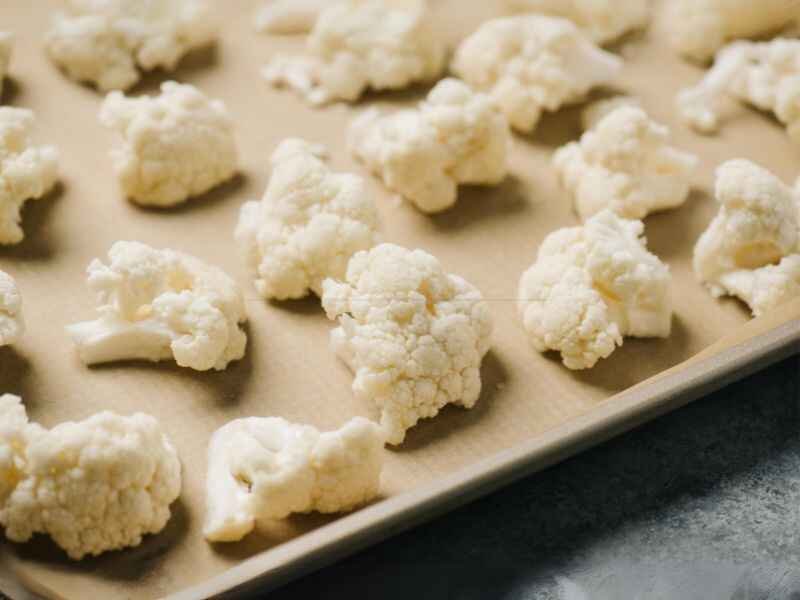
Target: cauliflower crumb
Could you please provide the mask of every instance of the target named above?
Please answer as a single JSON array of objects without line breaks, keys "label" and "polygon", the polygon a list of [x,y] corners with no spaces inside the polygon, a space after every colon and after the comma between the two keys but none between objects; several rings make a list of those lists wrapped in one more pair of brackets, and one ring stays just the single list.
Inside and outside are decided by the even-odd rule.
[{"label": "cauliflower crumb", "polygon": [[266,298],[287,299],[304,297],[311,291],[321,296],[323,280],[328,277],[340,279],[344,277],[350,257],[358,251],[368,249],[378,243],[379,218],[374,201],[368,196],[363,179],[355,175],[335,173],[318,157],[323,149],[302,140],[290,139],[281,143],[272,157],[273,173],[262,202],[247,202],[242,207],[234,236],[255,278],[256,290]]},{"label": "cauliflower crumb", "polygon": [[421,419],[434,417],[447,403],[472,408],[478,400],[481,389],[480,365],[490,346],[492,320],[488,307],[475,287],[460,277],[445,272],[437,259],[422,250],[410,250],[391,244],[382,244],[370,250],[357,253],[350,261],[345,281],[326,280],[323,285],[322,303],[330,320],[338,318],[339,326],[330,334],[333,351],[355,372],[353,391],[358,398],[372,401],[381,412],[380,422],[389,444],[402,444],[407,430]]},{"label": "cauliflower crumb", "polygon": [[600,359],[608,358],[623,341],[623,336],[667,338],[671,333],[672,307],[670,288],[671,278],[668,267],[646,249],[641,221],[622,219],[608,209],[592,217],[582,226],[558,230],[549,235],[541,245],[536,262],[522,275],[519,288],[519,310],[525,329],[534,348],[539,352],[559,351],[566,367],[575,370],[592,368]]},{"label": "cauliflower crumb", "polygon": [[456,204],[458,184],[477,184],[490,185],[499,183],[507,176],[507,162],[511,139],[508,123],[503,115],[495,111],[486,95],[475,93],[463,83],[455,79],[445,79],[437,84],[417,110],[407,110],[384,116],[377,109],[368,110],[351,124],[349,144],[354,155],[382,178],[386,185],[411,201],[423,212],[432,213],[443,211]]},{"label": "cauliflower crumb", "polygon": [[0,523],[8,540],[25,543],[36,533],[48,534],[73,560],[141,544],[143,535],[159,533],[170,519],[170,505],[179,496],[181,485],[181,468],[176,452],[154,417],[138,413],[127,418],[105,411],[80,422],[64,422],[49,430],[29,422],[19,397],[6,394],[0,397]]},{"label": "cauliflower crumb", "polygon": [[595,127],[584,134],[580,141],[568,144],[556,152],[553,161],[563,185],[573,197],[577,213],[584,220],[607,208],[626,219],[642,219],[652,212],[675,208],[684,204],[689,195],[692,175],[698,163],[698,157],[680,151],[669,145],[669,129],[652,120],[641,108],[623,105],[604,117]]},{"label": "cauliflower crumb", "polygon": [[256,16],[255,23],[257,31],[266,33],[281,34],[298,34],[311,32],[321,12],[329,5],[331,0],[269,0],[259,11]]},{"label": "cauliflower crumb", "polygon": [[4,346],[14,344],[24,332],[25,328],[22,312],[22,298],[14,279],[5,272],[0,271],[0,346]]},{"label": "cauliflower crumb", "polygon": [[445,59],[445,46],[431,26],[424,1],[412,7],[393,6],[386,0],[346,0],[333,3],[320,13],[307,42],[306,56],[276,55],[262,71],[263,77],[274,87],[286,86],[301,94],[312,104],[319,105],[338,100],[354,102],[368,89],[381,91],[402,89],[416,82],[432,80],[442,72]]},{"label": "cauliflower crumb", "polygon": [[474,89],[488,93],[493,103],[505,114],[513,128],[523,132],[533,131],[540,120],[543,111],[554,112],[566,105],[582,101],[591,89],[612,82],[622,69],[621,58],[597,48],[572,22],[562,18],[535,15],[495,19],[488,21],[462,43],[457,50],[452,65],[453,72],[465,81]]},{"label": "cauliflower crumb", "polygon": [[11,59],[13,43],[13,39],[10,33],[0,31],[0,100],[2,100],[3,85],[4,80],[7,75]]},{"label": "cauliflower crumb", "polygon": [[238,541],[253,530],[258,524],[287,517],[292,513],[316,511],[326,513],[349,511],[373,499],[379,492],[384,442],[379,427],[363,418],[354,418],[337,431],[321,433],[312,426],[294,424],[280,418],[245,418],[232,421],[215,432],[210,441],[208,454],[207,505],[204,534],[209,541],[220,542]]},{"label": "cauliflower crumb", "polygon": [[174,358],[178,365],[202,371],[211,369],[224,370],[230,362],[244,357],[247,338],[241,326],[246,320],[243,295],[237,284],[222,271],[191,256],[168,249],[158,250],[137,242],[121,242],[114,243],[109,252],[109,266],[98,260],[91,261],[87,271],[89,288],[96,294],[100,316],[97,320],[70,325],[67,330],[77,347],[81,360],[88,365],[123,360],[138,360],[160,361]]},{"label": "cauliflower crumb", "polygon": [[57,14],[44,42],[48,56],[74,80],[93,83],[101,91],[126,90],[140,80],[140,70],[148,71],[158,68],[173,70],[183,56],[192,50],[209,45],[216,39],[217,29],[206,0],[65,0],[67,14]]}]

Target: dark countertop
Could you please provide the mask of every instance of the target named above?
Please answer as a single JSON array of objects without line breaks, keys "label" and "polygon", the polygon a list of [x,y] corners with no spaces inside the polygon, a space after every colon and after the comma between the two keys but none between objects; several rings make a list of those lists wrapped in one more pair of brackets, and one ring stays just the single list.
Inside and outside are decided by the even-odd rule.
[{"label": "dark countertop", "polygon": [[302,598],[394,599],[591,600],[783,600],[800,597],[800,357],[794,357],[619,438],[298,581],[268,596],[273,600],[296,600]]}]

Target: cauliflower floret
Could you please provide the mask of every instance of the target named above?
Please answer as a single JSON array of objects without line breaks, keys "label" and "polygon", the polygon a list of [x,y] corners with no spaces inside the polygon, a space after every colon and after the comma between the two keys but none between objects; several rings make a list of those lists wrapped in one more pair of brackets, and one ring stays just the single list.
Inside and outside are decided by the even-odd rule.
[{"label": "cauliflower floret", "polygon": [[641,221],[622,219],[608,209],[591,218],[581,227],[566,228],[553,232],[543,242],[536,261],[520,280],[518,308],[532,346],[539,352],[559,351],[566,367],[576,370],[592,368],[600,359],[607,358],[623,341],[623,336],[644,337],[668,337],[671,331],[672,311],[670,288],[671,278],[668,267],[646,249]]},{"label": "cauliflower floret", "polygon": [[54,187],[57,179],[58,151],[52,146],[34,146],[32,136],[35,120],[34,114],[30,110],[0,106],[0,244],[5,245],[17,244],[24,239],[24,233],[20,225],[22,207],[27,200],[41,198]]},{"label": "cauliflower floret", "polygon": [[523,132],[535,130],[543,111],[555,111],[566,105],[582,101],[591,89],[612,82],[622,69],[622,59],[598,48],[570,21],[556,17],[531,15],[496,19],[486,22],[460,45],[453,60],[452,70],[476,90],[488,92],[493,103],[507,116],[512,127]]},{"label": "cauliflower floret", "polygon": [[261,32],[277,34],[298,34],[311,32],[321,12],[330,5],[331,0],[269,0],[257,14],[255,21],[256,29]]},{"label": "cauliflower floret", "polygon": [[367,194],[363,179],[355,175],[334,173],[319,157],[325,150],[299,139],[288,139],[281,143],[272,157],[273,173],[262,202],[247,202],[242,207],[234,237],[255,277],[256,290],[266,298],[287,299],[304,297],[311,291],[321,296],[323,280],[328,277],[343,278],[350,257],[358,251],[372,248],[378,241],[378,215],[374,201]]},{"label": "cauliflower floret", "polygon": [[354,418],[337,431],[321,433],[312,426],[294,424],[280,418],[243,418],[228,423],[212,435],[208,450],[207,505],[204,534],[209,541],[238,541],[253,530],[258,524],[287,517],[292,513],[316,511],[326,513],[349,511],[373,499],[379,493],[384,441],[378,426],[362,418]]},{"label": "cauliflower floret", "polygon": [[205,0],[64,0],[68,14],[57,14],[46,37],[46,50],[50,58],[75,80],[90,82],[103,91],[128,89],[140,79],[140,69],[147,71],[159,68],[173,70],[184,55],[190,51],[212,43],[216,37],[216,25]]},{"label": "cauliflower floret", "polygon": [[0,523],[10,541],[26,542],[36,533],[48,534],[73,560],[140,544],[144,535],[157,533],[163,529],[170,517],[170,504],[179,496],[181,484],[181,467],[174,448],[153,417],[139,413],[127,418],[105,411],[80,422],[65,422],[49,430],[28,422],[20,398],[6,394],[0,397]]},{"label": "cauliflower floret", "polygon": [[598,124],[607,116],[619,108],[624,107],[629,107],[644,108],[639,98],[631,96],[618,95],[594,101],[588,105],[581,112],[581,121],[582,131],[587,131],[593,128]]},{"label": "cauliflower floret", "polygon": [[730,41],[758,36],[779,30],[795,22],[800,14],[797,3],[789,0],[671,0],[667,4],[669,30],[674,47],[685,57],[699,61],[706,61],[712,58],[718,50]]},{"label": "cauliflower floret", "polygon": [[766,170],[746,160],[734,160],[723,164],[717,171],[716,197],[721,206],[718,214],[700,238],[694,251],[694,268],[699,279],[706,284],[715,296],[734,295],[747,302],[756,317],[793,298],[800,297],[800,203],[790,188]]},{"label": "cauliflower floret", "polygon": [[464,279],[445,272],[437,259],[421,250],[409,250],[392,244],[382,244],[369,251],[359,252],[350,260],[345,281],[325,280],[323,287],[322,303],[329,318],[339,320],[339,326],[330,334],[333,351],[355,372],[353,391],[358,398],[373,402],[381,412],[380,422],[389,444],[402,444],[407,430],[421,419],[434,417],[447,403],[472,408],[478,400],[481,388],[480,365],[490,346],[492,323],[490,312],[479,291]]},{"label": "cauliflower floret", "polygon": [[0,346],[10,345],[15,343],[24,332],[25,327],[22,312],[22,297],[13,278],[4,272],[0,270]]},{"label": "cauliflower floret", "polygon": [[141,360],[160,361],[174,358],[178,365],[203,371],[211,369],[224,370],[230,362],[243,358],[247,339],[240,325],[246,321],[243,295],[237,284],[222,271],[191,256],[168,249],[158,250],[137,242],[116,242],[109,251],[109,266],[96,259],[88,267],[88,286],[97,296],[99,319],[70,325],[67,330],[76,345],[81,360],[87,365],[124,360]]},{"label": "cauliflower floret", "polygon": [[516,12],[541,13],[569,19],[584,31],[595,43],[602,44],[614,41],[630,31],[645,27],[649,20],[649,0],[506,0],[510,9]]},{"label": "cauliflower floret", "polygon": [[131,200],[141,205],[165,207],[176,205],[206,192],[234,176],[237,172],[238,156],[232,119],[223,102],[210,99],[193,86],[174,82],[164,82],[161,87],[161,95],[152,97],[127,98],[120,92],[111,92],[102,104],[99,118],[104,125],[119,132],[125,143],[111,152],[122,189]]},{"label": "cauliflower floret", "polygon": [[354,121],[350,129],[349,144],[354,155],[382,178],[386,185],[411,201],[421,210],[427,213],[440,212],[456,204],[458,184],[477,184],[490,185],[500,183],[507,175],[507,161],[511,140],[508,124],[504,116],[496,112],[485,95],[473,93],[468,86],[455,79],[445,79],[437,84],[417,110],[408,110],[385,116],[375,109],[367,111]]},{"label": "cauliflower floret", "polygon": [[445,46],[432,27],[424,1],[410,7],[394,6],[387,0],[344,0],[332,4],[321,12],[308,39],[306,56],[276,55],[261,73],[272,86],[288,86],[302,95],[312,104],[318,105],[338,100],[355,101],[368,89],[381,90],[402,89],[416,82],[431,80],[438,76],[444,67]]},{"label": "cauliflower floret", "polygon": [[571,142],[556,152],[553,161],[563,185],[573,197],[577,213],[584,220],[607,208],[626,219],[641,219],[652,212],[679,207],[685,202],[690,191],[691,178],[698,161],[696,156],[682,152],[669,145],[669,129],[655,122],[640,108],[623,105],[606,116],[592,129],[584,134],[579,142]]},{"label": "cauliflower floret", "polygon": [[9,33],[0,31],[0,100],[2,100],[3,84],[9,68],[12,52],[12,46],[13,38]]}]

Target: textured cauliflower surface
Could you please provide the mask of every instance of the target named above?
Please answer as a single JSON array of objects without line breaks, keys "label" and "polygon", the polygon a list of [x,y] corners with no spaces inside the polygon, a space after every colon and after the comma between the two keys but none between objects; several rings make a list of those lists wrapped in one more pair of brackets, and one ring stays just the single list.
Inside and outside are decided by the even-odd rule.
[{"label": "textured cauliflower surface", "polygon": [[322,104],[337,100],[356,101],[367,89],[380,90],[393,90],[405,88],[412,83],[431,80],[438,76],[444,67],[445,46],[431,27],[424,3],[409,7],[394,6],[387,0],[345,0],[331,4],[321,12],[307,40],[306,54],[301,56],[276,55],[262,71],[264,78],[272,85],[292,88],[313,104]]},{"label": "textured cauliflower surface", "polygon": [[180,365],[198,370],[225,369],[229,363],[244,356],[247,338],[240,325],[246,321],[243,295],[237,284],[221,270],[206,264],[195,258],[169,249],[158,250],[137,242],[116,242],[109,251],[109,265],[94,259],[87,269],[89,289],[96,294],[100,316],[97,320],[74,324],[67,328],[84,363],[93,364],[125,360],[145,360],[156,361],[174,359]]},{"label": "textured cauliflower surface", "polygon": [[56,16],[46,38],[46,49],[49,57],[73,79],[91,83],[103,91],[128,89],[140,79],[140,70],[148,71],[158,68],[173,70],[184,55],[191,50],[208,45],[216,39],[216,25],[212,19],[208,3],[204,0],[64,0],[67,11]]},{"label": "textured cauliflower surface", "polygon": [[22,312],[22,298],[14,279],[5,272],[0,271],[0,346],[14,344],[24,332],[25,327]]},{"label": "textured cauliflower surface", "polygon": [[321,12],[330,4],[331,0],[268,0],[258,12],[255,19],[256,29],[261,32],[276,34],[298,34],[311,32]]},{"label": "textured cauliflower surface", "polygon": [[271,159],[273,170],[269,185],[261,202],[249,202],[243,205],[234,236],[255,278],[256,290],[266,298],[286,299],[304,297],[311,291],[321,296],[323,280],[328,277],[343,279],[350,257],[357,252],[371,248],[378,242],[379,219],[374,201],[368,196],[363,179],[357,175],[333,173],[320,157],[324,149],[298,139],[288,139],[280,144]]},{"label": "textured cauliflower surface", "polygon": [[488,307],[477,289],[460,277],[445,272],[437,259],[421,250],[409,250],[392,244],[382,244],[367,252],[360,252],[351,259],[345,281],[325,280],[322,301],[329,318],[339,320],[339,326],[331,334],[332,349],[355,373],[353,390],[357,397],[370,401],[381,411],[380,422],[389,444],[402,444],[407,430],[421,419],[434,417],[446,404],[456,404],[468,408],[473,407],[479,398],[481,388],[480,365],[490,346],[492,320]]},{"label": "textured cauliflower surface", "polygon": [[610,83],[616,78],[622,67],[621,59],[597,47],[570,21],[557,17],[529,15],[489,20],[462,43],[457,50],[451,66],[453,72],[476,90],[486,92],[494,103],[507,117],[512,127],[523,132],[534,131],[544,111],[554,112],[563,106],[583,100],[591,89]]},{"label": "textured cauliflower surface", "polygon": [[691,178],[698,162],[697,156],[680,151],[669,145],[669,129],[653,121],[640,107],[623,106],[612,111],[593,128],[584,134],[579,142],[570,143],[557,151],[553,162],[563,185],[573,197],[576,210],[583,220],[607,208],[626,219],[641,219],[652,212],[679,207],[685,202],[690,191]]},{"label": "textured cauliflower surface", "polygon": [[164,82],[161,87],[161,94],[154,97],[127,98],[120,92],[111,92],[104,101],[100,113],[100,120],[106,126],[120,133],[124,144],[111,153],[122,189],[131,200],[142,205],[165,207],[175,205],[206,192],[234,176],[237,170],[238,158],[232,119],[222,101],[210,99],[193,86],[174,82]]},{"label": "textured cauliflower surface", "polygon": [[458,184],[479,184],[488,185],[500,183],[507,176],[507,161],[511,140],[509,126],[504,116],[495,111],[487,96],[474,92],[465,84],[455,79],[445,79],[437,84],[417,110],[408,110],[384,116],[376,109],[366,111],[352,123],[349,134],[349,144],[354,155],[382,178],[387,186],[411,201],[422,211],[432,213],[443,211],[456,204]]},{"label": "textured cauliflower surface", "polygon": [[694,268],[699,279],[708,286],[715,296],[735,295],[748,304],[756,317],[794,298],[800,297],[800,202],[792,189],[764,169],[746,160],[733,160],[722,165],[717,171],[716,196],[721,210],[697,242],[694,254]]},{"label": "textured cauliflower surface", "polygon": [[321,433],[312,426],[294,424],[280,418],[246,418],[232,421],[215,432],[210,441],[208,453],[207,502],[204,535],[210,541],[238,541],[253,530],[258,524],[287,517],[292,513],[316,511],[326,513],[349,511],[373,499],[379,492],[384,440],[378,426],[363,418],[354,418],[336,431]]},{"label": "textured cauliflower surface", "polygon": [[9,33],[0,31],[0,101],[2,101],[3,83],[8,71],[11,59],[13,43],[13,38]]},{"label": "textured cauliflower surface", "polygon": [[36,533],[48,534],[73,559],[141,544],[143,535],[157,533],[163,529],[170,517],[170,504],[179,496],[181,484],[180,464],[174,449],[154,418],[140,413],[126,418],[106,411],[79,422],[65,422],[49,430],[28,422],[20,398],[6,394],[0,397],[0,521],[8,540],[25,543]]},{"label": "textured cauliflower surface", "polygon": [[583,226],[558,230],[549,235],[541,245],[536,262],[522,276],[519,288],[519,311],[530,342],[538,352],[560,351],[565,366],[575,370],[591,368],[601,359],[606,358],[622,343],[624,336],[643,337],[668,337],[671,331],[672,307],[670,292],[671,278],[668,267],[646,249],[641,221],[622,219],[608,209],[588,220]]}]

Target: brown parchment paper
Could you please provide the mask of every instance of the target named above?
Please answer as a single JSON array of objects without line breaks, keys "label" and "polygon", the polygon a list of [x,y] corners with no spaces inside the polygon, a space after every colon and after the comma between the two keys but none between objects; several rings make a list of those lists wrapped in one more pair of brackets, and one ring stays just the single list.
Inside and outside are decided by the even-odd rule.
[{"label": "brown parchment paper", "polygon": [[[38,117],[38,141],[55,144],[61,150],[61,189],[25,209],[26,240],[17,247],[0,249],[0,268],[15,276],[24,294],[28,333],[16,347],[0,349],[0,391],[21,394],[31,417],[47,426],[109,409],[124,413],[143,411],[156,416],[175,443],[183,464],[183,490],[167,529],[136,548],[74,563],[42,536],[26,546],[0,542],[0,562],[39,594],[63,598],[156,598],[203,584],[250,559],[247,568],[280,553],[286,542],[334,520],[316,515],[295,516],[237,544],[209,546],[201,537],[206,445],[212,431],[232,418],[272,414],[330,430],[355,415],[371,416],[369,407],[352,399],[350,374],[328,349],[329,324],[316,300],[269,304],[256,296],[231,238],[241,202],[261,196],[269,177],[267,159],[277,142],[291,135],[328,144],[335,168],[366,174],[345,151],[344,132],[351,117],[368,105],[395,107],[419,101],[426,89],[368,97],[358,105],[312,110],[290,93],[268,89],[257,72],[273,51],[301,48],[302,38],[272,38],[254,33],[251,20],[259,0],[229,0],[214,3],[223,19],[222,37],[215,49],[191,54],[174,75],[151,74],[133,92],[150,94],[166,78],[189,82],[226,102],[236,121],[243,175],[185,207],[164,211],[138,209],[121,198],[107,152],[118,141],[96,121],[101,95],[62,76],[42,53],[42,36],[58,0],[3,0],[0,4],[0,28],[16,35],[13,64],[2,103],[34,110]],[[484,393],[473,411],[452,408],[411,430],[404,446],[388,451],[382,490],[385,499],[421,489],[479,461],[544,436],[600,407],[614,407],[613,396],[681,364],[705,351],[704,358],[798,318],[798,307],[747,327],[748,311],[735,300],[715,301],[694,279],[690,264],[693,244],[717,210],[711,195],[714,168],[724,160],[741,156],[758,161],[789,182],[795,178],[800,151],[790,143],[783,128],[769,117],[744,110],[715,138],[698,137],[678,123],[673,108],[675,91],[699,78],[701,70],[676,58],[666,45],[660,22],[646,34],[632,36],[616,47],[627,60],[620,90],[638,96],[652,116],[672,127],[675,144],[701,156],[695,190],[685,208],[647,218],[648,246],[671,266],[674,278],[675,318],[673,334],[668,340],[631,340],[590,372],[569,373],[555,357],[541,356],[528,348],[514,305],[518,278],[549,231],[578,223],[549,163],[553,150],[580,135],[578,108],[547,117],[533,136],[516,136],[509,179],[497,188],[463,188],[456,208],[434,218],[420,214],[407,204],[397,205],[378,182],[370,180],[370,191],[378,199],[385,240],[431,251],[451,270],[476,284],[490,302],[496,325],[495,343],[483,366]],[[221,373],[198,373],[165,364],[119,364],[88,369],[79,363],[63,330],[67,324],[93,316],[93,301],[85,287],[84,267],[122,238],[183,250],[221,267],[241,282],[248,296],[249,344],[245,359]],[[443,37],[455,42],[498,11],[499,3],[470,0],[432,0],[435,22]]]}]

